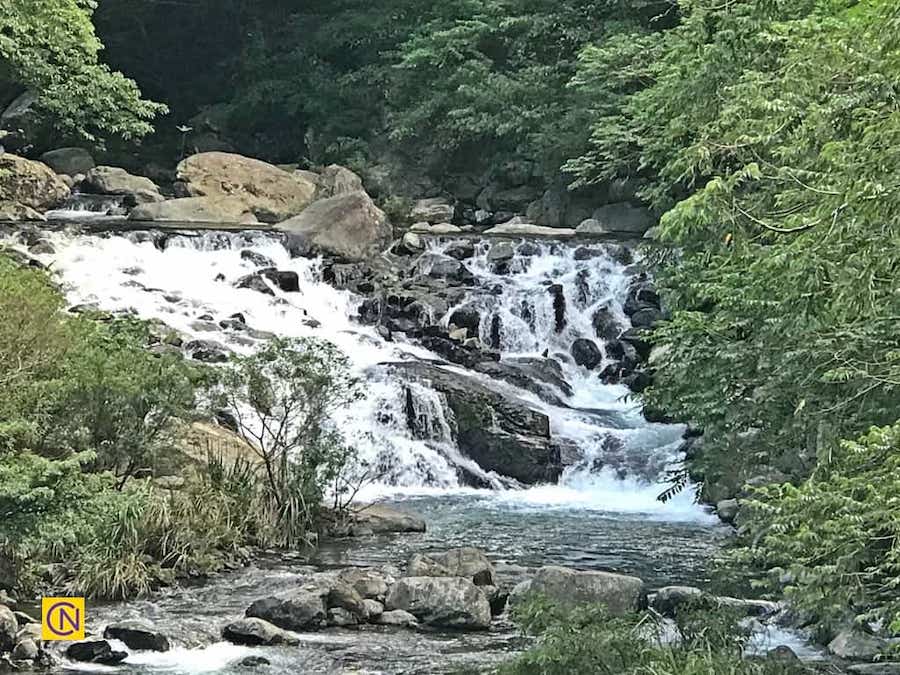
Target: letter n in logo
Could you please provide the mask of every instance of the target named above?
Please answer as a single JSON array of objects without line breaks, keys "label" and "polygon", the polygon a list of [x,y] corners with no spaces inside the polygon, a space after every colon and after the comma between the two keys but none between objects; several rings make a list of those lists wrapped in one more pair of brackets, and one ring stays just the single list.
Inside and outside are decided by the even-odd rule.
[{"label": "letter n in logo", "polygon": [[46,598],[42,599],[42,640],[47,641],[70,641],[83,640],[85,636],[85,601],[83,597],[73,598]]}]

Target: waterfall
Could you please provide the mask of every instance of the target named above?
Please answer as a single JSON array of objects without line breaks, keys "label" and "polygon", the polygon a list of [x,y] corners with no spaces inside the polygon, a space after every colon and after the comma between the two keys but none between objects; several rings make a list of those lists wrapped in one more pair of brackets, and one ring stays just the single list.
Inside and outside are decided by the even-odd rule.
[{"label": "waterfall", "polygon": [[[496,490],[497,500],[537,507],[558,506],[653,513],[672,519],[705,517],[687,491],[665,506],[655,500],[665,468],[678,459],[682,426],[646,423],[626,386],[604,384],[596,373],[576,364],[569,354],[573,340],[595,336],[593,314],[601,309],[624,329],[629,323],[623,310],[631,269],[621,249],[599,245],[587,249],[553,243],[518,245],[513,254],[498,258],[495,242],[478,242],[475,255],[463,262],[477,282],[464,300],[442,318],[447,325],[455,311],[467,306],[477,311],[480,340],[498,347],[502,361],[527,364],[547,353],[559,363],[559,382],[553,401],[482,374],[465,373],[497,389],[510,390],[549,417],[551,434],[567,446],[567,466],[558,485],[506,490],[516,482],[486,470],[460,452],[454,441],[452,413],[441,393],[420,382],[405,382],[384,368],[385,363],[439,359],[414,340],[387,341],[373,328],[356,321],[362,298],[324,283],[321,259],[291,258],[278,235],[260,232],[231,233],[209,232],[135,232],[120,234],[45,233],[56,253],[37,256],[57,274],[69,302],[165,323],[192,341],[204,341],[241,355],[253,352],[269,335],[328,339],[347,355],[354,375],[365,379],[365,399],[335,414],[334,422],[379,480],[361,493],[367,497],[390,491],[470,490],[464,484]],[[300,292],[284,292],[268,281],[272,295],[233,285],[239,279],[268,266],[298,274]],[[240,313],[247,327],[239,330],[226,319]],[[441,255],[448,243],[434,243],[430,252]]]}]

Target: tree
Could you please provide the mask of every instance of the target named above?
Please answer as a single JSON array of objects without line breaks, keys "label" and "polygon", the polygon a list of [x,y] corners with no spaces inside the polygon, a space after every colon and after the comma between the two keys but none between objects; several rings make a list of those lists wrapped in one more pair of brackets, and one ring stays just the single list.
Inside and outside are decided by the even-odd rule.
[{"label": "tree", "polygon": [[351,403],[361,396],[357,381],[350,376],[347,359],[329,342],[307,339],[300,340],[274,339],[252,356],[239,358],[224,376],[221,396],[238,422],[239,432],[252,446],[262,461],[269,497],[281,523],[286,543],[300,542],[310,528],[328,487],[341,475],[352,458],[352,453],[344,444],[340,432],[333,427],[330,418],[332,412]]},{"label": "tree", "polygon": [[131,139],[139,138],[152,130],[150,122],[156,115],[165,112],[165,106],[142,100],[136,84],[100,61],[101,44],[95,34],[90,18],[96,3],[92,0],[9,0],[0,16],[0,83],[6,82],[38,93],[37,108],[62,137],[97,142],[107,135]]}]

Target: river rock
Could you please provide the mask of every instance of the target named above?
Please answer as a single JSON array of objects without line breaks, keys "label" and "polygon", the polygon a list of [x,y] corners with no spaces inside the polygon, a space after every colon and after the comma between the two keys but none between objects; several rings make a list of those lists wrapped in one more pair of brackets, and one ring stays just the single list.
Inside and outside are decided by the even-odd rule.
[{"label": "river rock", "polygon": [[[0,156],[0,201],[16,203],[34,210],[42,211],[62,205],[70,195],[69,187],[45,164],[20,157],[7,152]],[[21,213],[31,213],[22,209]]]},{"label": "river rock", "polygon": [[620,202],[600,207],[594,211],[591,218],[584,221],[576,228],[577,234],[594,235],[601,235],[613,233],[626,234],[641,236],[656,223],[656,219],[646,207],[635,206],[628,202]]},{"label": "river rock", "polygon": [[571,350],[575,363],[588,369],[591,370],[601,363],[603,356],[601,350],[594,341],[586,338],[579,338],[574,341]]},{"label": "river rock", "polygon": [[277,228],[288,235],[288,243],[292,253],[299,254],[319,253],[350,261],[361,261],[369,259],[387,248],[392,239],[392,229],[385,215],[364,191],[355,191],[316,201],[300,215],[280,223]]},{"label": "river rock", "polygon": [[524,223],[505,223],[492,227],[484,232],[488,235],[516,235],[542,237],[548,237],[558,239],[562,239],[574,237],[576,233],[575,229],[567,228],[561,228],[541,226]]},{"label": "river rock", "polygon": [[479,334],[481,319],[480,313],[476,307],[469,305],[454,310],[450,316],[449,323],[458,327],[467,329],[469,333],[475,336]]},{"label": "river rock", "polygon": [[362,179],[355,173],[349,169],[340,165],[332,164],[325,168],[318,177],[315,195],[315,199],[327,198],[350,192],[361,191],[364,189]]},{"label": "river rock", "polygon": [[490,262],[497,263],[507,262],[515,256],[515,250],[513,246],[510,242],[503,241],[493,244],[488,252],[487,257]]},{"label": "river rock", "polygon": [[341,609],[346,611],[355,617],[361,620],[367,619],[367,612],[363,597],[354,587],[340,579],[335,579],[330,585],[326,598],[326,605],[329,610],[334,609]]},{"label": "river rock", "polygon": [[646,605],[646,593],[644,583],[640,578],[606,572],[592,571],[581,571],[555,566],[538,568],[531,580],[517,586],[516,597],[521,597],[525,592],[538,594],[563,604],[604,604],[611,616],[622,616],[639,610]]},{"label": "river rock", "polygon": [[342,608],[331,608],[327,610],[327,617],[326,622],[329,627],[341,627],[354,626],[359,623],[358,617],[351,612]]},{"label": "river rock", "polygon": [[734,523],[739,511],[739,502],[735,499],[725,499],[716,503],[716,513],[722,521],[728,524],[732,524]]},{"label": "river rock", "polygon": [[27,637],[18,641],[12,651],[11,657],[15,661],[33,661],[38,658],[40,651],[36,642],[32,639]]},{"label": "river rock", "polygon": [[453,219],[455,215],[455,208],[446,200],[439,197],[418,200],[413,206],[409,215],[410,220],[415,223],[422,222],[430,224],[450,223]]},{"label": "river rock", "polygon": [[827,646],[828,652],[838,657],[852,661],[873,661],[888,649],[889,644],[885,639],[853,629],[844,629]]},{"label": "river rock", "polygon": [[58,174],[73,176],[80,174],[86,174],[95,167],[94,159],[88,151],[82,148],[74,147],[65,147],[49,151],[40,156],[40,160]]},{"label": "river rock", "polygon": [[[472,459],[487,471],[493,471],[528,484],[555,482],[561,472],[559,450],[550,437],[549,418],[534,405],[522,400],[507,392],[494,390],[477,378],[446,370],[427,363],[412,362],[391,364],[390,369],[406,377],[426,383],[444,395],[454,415],[453,419],[458,447],[464,455]],[[408,423],[413,426],[416,420],[408,418]]]},{"label": "river rock", "polygon": [[107,639],[119,640],[131,649],[162,652],[169,651],[170,645],[169,639],[163,634],[154,630],[150,625],[137,621],[127,621],[116,624],[107,625],[102,636]]},{"label": "river rock", "polygon": [[491,619],[490,605],[484,593],[468,579],[453,577],[444,578],[424,577],[407,577],[397,581],[388,594],[385,605],[388,610],[400,609],[408,612],[424,623],[438,627],[474,630],[484,630],[489,628]]},{"label": "river rock", "polygon": [[16,638],[19,628],[18,622],[12,610],[3,605],[0,605],[0,653],[12,650],[16,642]]},{"label": "river rock", "polygon": [[259,618],[252,617],[239,619],[227,625],[222,632],[223,639],[234,644],[250,646],[297,645],[300,641],[299,636],[280,628],[269,622]]},{"label": "river rock", "polygon": [[240,198],[213,196],[211,197],[187,197],[140,205],[134,208],[129,215],[129,219],[141,221],[168,221],[233,224],[257,224],[257,218]]},{"label": "river rock", "polygon": [[91,640],[73,643],[68,646],[65,653],[70,660],[87,663],[92,663],[104,665],[115,665],[122,662],[128,656],[127,652],[121,651],[114,651],[109,643],[105,640]]},{"label": "river rock", "polygon": [[661,588],[649,597],[649,605],[660,614],[666,617],[674,617],[680,608],[689,603],[695,602],[704,597],[704,592],[699,588],[687,586],[670,586]]},{"label": "river rock", "polygon": [[17,202],[5,200],[0,200],[0,221],[21,222],[42,222],[46,221],[46,217],[34,209],[24,204]]},{"label": "river rock", "polygon": [[353,513],[352,518],[355,525],[367,527],[371,532],[378,534],[395,532],[414,533],[426,531],[426,524],[424,520],[417,516],[393,507],[382,504],[372,504],[362,507]]},{"label": "river rock", "polygon": [[88,171],[80,187],[86,192],[107,195],[125,195],[135,204],[139,204],[163,201],[164,197],[160,194],[158,186],[151,180],[145,177],[132,175],[122,168],[106,166],[98,166]]},{"label": "river rock", "polygon": [[370,599],[365,599],[364,602],[367,614],[370,622],[377,622],[377,620],[384,612],[384,605],[378,601]]},{"label": "river rock", "polygon": [[415,577],[419,576],[442,577],[452,576],[466,578],[472,581],[476,586],[494,586],[496,582],[494,569],[493,565],[484,553],[475,547],[463,547],[450,550],[444,553],[418,554],[411,559],[408,568],[408,576]]},{"label": "river rock", "polygon": [[592,317],[592,324],[596,336],[604,341],[616,340],[622,331],[614,313],[609,305],[604,305],[596,310]]},{"label": "river rock", "polygon": [[414,627],[418,625],[418,619],[412,614],[404,610],[396,609],[398,610],[384,611],[375,619],[374,623],[381,625],[403,627]]},{"label": "river rock", "polygon": [[388,583],[383,574],[377,570],[370,568],[346,568],[339,573],[339,579],[353,588],[363,599],[370,600],[383,600],[388,591]]},{"label": "river rock", "polygon": [[258,600],[252,603],[245,613],[247,618],[259,618],[269,622],[282,629],[296,631],[319,628],[326,619],[326,607],[321,593],[302,590],[283,597],[270,597]]},{"label": "river rock", "polygon": [[315,183],[262,161],[235,154],[222,152],[208,152],[189,156],[177,166],[177,177],[184,185],[189,196],[232,197],[240,199],[261,222],[278,223],[299,214],[312,202],[317,188]]}]

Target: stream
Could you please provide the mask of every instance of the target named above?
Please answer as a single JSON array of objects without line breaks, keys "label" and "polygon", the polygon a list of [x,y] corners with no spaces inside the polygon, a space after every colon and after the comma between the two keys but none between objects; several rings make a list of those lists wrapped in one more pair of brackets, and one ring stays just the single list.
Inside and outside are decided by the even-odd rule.
[{"label": "stream", "polygon": [[[642,577],[650,590],[672,584],[705,585],[707,564],[730,531],[695,501],[690,487],[665,504],[657,501],[667,470],[679,461],[683,426],[648,423],[626,386],[607,384],[568,357],[573,340],[595,336],[591,320],[597,308],[607,307],[625,329],[630,324],[622,309],[633,270],[600,243],[590,244],[591,256],[576,255],[574,245],[540,241],[518,246],[507,267],[499,272],[489,257],[495,241],[477,240],[474,254],[463,263],[476,281],[465,302],[479,310],[481,339],[497,341],[502,361],[553,355],[570,390],[555,390],[549,398],[479,373],[464,374],[547,415],[552,436],[578,449],[555,485],[522,486],[495,471],[484,470],[456,446],[446,401],[425,383],[405,383],[382,368],[385,363],[425,361],[452,373],[465,369],[445,364],[415,340],[397,337],[390,341],[356,319],[362,298],[322,281],[322,259],[291,258],[279,237],[265,232],[140,232],[89,234],[67,228],[46,235],[55,252],[37,256],[58,277],[70,303],[163,322],[189,339],[210,341],[237,354],[251,353],[270,335],[323,338],[334,342],[349,359],[353,372],[366,380],[366,397],[351,410],[339,411],[333,421],[367,464],[378,469],[378,479],[361,490],[359,500],[384,500],[425,518],[429,531],[420,535],[383,535],[325,542],[310,560],[293,555],[260,560],[244,570],[218,575],[201,584],[169,589],[150,599],[88,607],[89,628],[100,631],[109,621],[142,618],[172,637],[178,647],[164,654],[134,653],[117,669],[69,664],[71,668],[101,672],[242,672],[241,659],[259,653],[271,660],[273,673],[436,673],[495,662],[524,647],[522,639],[504,619],[486,633],[413,632],[372,626],[305,633],[301,648],[243,648],[220,642],[220,629],[256,599],[284,590],[304,572],[348,566],[395,565],[402,569],[411,554],[465,546],[479,547],[493,560],[501,582],[514,583],[527,567],[556,564],[587,570],[608,570]],[[236,280],[259,269],[249,251],[299,275],[300,292],[286,293],[273,286],[271,295],[233,286]],[[566,301],[566,327],[560,331],[548,285],[560,285]],[[54,217],[75,223],[103,219],[84,205],[79,211],[57,212]],[[252,330],[236,332],[217,323],[239,312]],[[406,417],[410,390],[421,422],[412,430]],[[442,256],[453,239],[430,241],[427,255]],[[793,639],[778,634],[775,645]],[[477,478],[478,489],[465,476]]]}]

